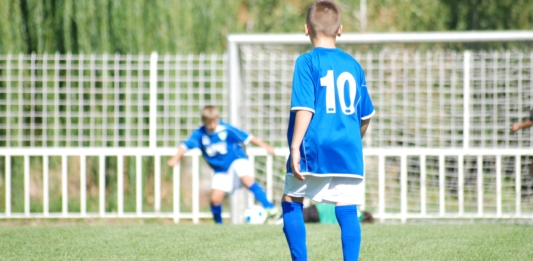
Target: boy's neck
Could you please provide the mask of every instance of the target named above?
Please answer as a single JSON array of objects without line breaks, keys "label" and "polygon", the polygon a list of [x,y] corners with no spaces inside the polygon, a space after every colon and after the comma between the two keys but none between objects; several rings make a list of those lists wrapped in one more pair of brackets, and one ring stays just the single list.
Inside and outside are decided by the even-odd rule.
[{"label": "boy's neck", "polygon": [[334,37],[312,37],[311,40],[312,43],[315,48],[317,47],[328,48],[336,48],[336,38]]}]

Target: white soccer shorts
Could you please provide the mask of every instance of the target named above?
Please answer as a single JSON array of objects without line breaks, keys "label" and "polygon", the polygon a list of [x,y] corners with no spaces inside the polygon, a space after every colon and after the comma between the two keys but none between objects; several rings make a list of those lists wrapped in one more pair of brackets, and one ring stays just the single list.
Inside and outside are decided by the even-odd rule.
[{"label": "white soccer shorts", "polygon": [[303,182],[297,179],[292,175],[286,175],[284,190],[284,194],[294,197],[306,197],[316,202],[329,203],[345,203],[359,205],[363,205],[364,197],[364,184],[363,179],[358,178],[336,177],[321,177],[306,175]]},{"label": "white soccer shorts", "polygon": [[243,186],[240,178],[245,175],[253,177],[253,171],[252,167],[250,163],[247,159],[237,159],[232,163],[230,167],[226,173],[218,173],[213,176],[211,187],[213,189],[221,190],[231,194],[234,190]]}]

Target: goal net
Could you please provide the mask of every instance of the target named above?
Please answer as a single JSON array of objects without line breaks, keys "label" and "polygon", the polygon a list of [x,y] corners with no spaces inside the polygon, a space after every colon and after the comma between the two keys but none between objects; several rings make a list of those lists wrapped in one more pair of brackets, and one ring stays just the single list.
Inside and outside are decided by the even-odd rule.
[{"label": "goal net", "polygon": [[[439,150],[458,149],[466,151],[497,150],[503,153],[513,149],[530,148],[533,138],[528,128],[514,134],[509,131],[512,123],[525,121],[533,104],[533,52],[520,50],[473,50],[461,51],[445,48],[389,45],[389,43],[479,42],[488,41],[511,42],[533,39],[533,33],[506,32],[506,33],[381,34],[345,35],[339,38],[339,47],[353,55],[365,71],[367,83],[376,111],[364,140],[365,149],[436,149],[434,155],[407,155],[406,205],[402,207],[401,197],[400,156],[385,155],[383,198],[379,204],[378,155],[366,156],[366,210],[391,217],[402,212],[442,216],[446,213],[479,216],[495,214],[533,213],[533,174],[529,170],[533,157],[515,154],[498,156],[466,154],[461,163],[455,155],[440,155]],[[277,147],[287,147],[286,134],[289,114],[293,68],[296,58],[313,47],[304,35],[235,35],[229,37],[230,88],[233,101],[230,107],[230,117],[237,120],[240,126]],[[279,199],[282,195],[286,155],[274,157],[274,200]],[[266,160],[255,160],[257,178],[264,181]],[[376,48],[367,44],[380,44]]]}]

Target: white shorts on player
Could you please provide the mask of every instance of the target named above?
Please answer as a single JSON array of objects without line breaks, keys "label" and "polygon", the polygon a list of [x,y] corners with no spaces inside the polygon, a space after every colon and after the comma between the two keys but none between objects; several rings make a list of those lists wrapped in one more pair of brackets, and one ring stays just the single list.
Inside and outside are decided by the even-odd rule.
[{"label": "white shorts on player", "polygon": [[364,201],[364,184],[363,179],[358,178],[336,177],[321,177],[306,175],[304,182],[297,179],[292,175],[286,175],[284,190],[284,194],[293,197],[305,197],[317,202],[328,203],[332,204],[339,203],[345,203],[359,205],[363,205]]},{"label": "white shorts on player", "polygon": [[253,170],[251,164],[247,159],[242,158],[234,161],[226,173],[218,173],[213,176],[211,188],[214,189],[223,191],[229,193],[233,192],[236,188],[244,187],[241,181],[241,177],[245,176],[249,176],[253,178]]}]

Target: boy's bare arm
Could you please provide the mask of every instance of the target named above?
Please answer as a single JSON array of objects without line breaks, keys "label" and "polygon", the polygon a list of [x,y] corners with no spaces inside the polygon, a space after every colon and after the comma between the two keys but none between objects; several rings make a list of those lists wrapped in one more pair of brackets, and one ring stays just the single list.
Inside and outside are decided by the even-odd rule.
[{"label": "boy's bare arm", "polygon": [[186,150],[183,146],[179,146],[178,151],[174,156],[167,161],[168,166],[173,168],[174,167],[178,164],[181,157],[185,154]]},{"label": "boy's bare arm", "polygon": [[271,155],[275,155],[275,149],[264,142],[260,139],[254,136],[253,136],[251,140],[249,141],[253,144],[257,146],[259,146],[263,148]]},{"label": "boy's bare arm", "polygon": [[290,147],[291,159],[291,167],[293,175],[299,180],[303,181],[305,180],[304,176],[300,172],[300,146],[302,142],[312,117],[313,113],[309,111],[301,110],[296,112],[295,122],[294,127],[292,142]]},{"label": "boy's bare arm", "polygon": [[514,123],[511,128],[511,132],[515,132],[521,129],[533,126],[533,121],[529,120],[527,120],[521,123]]},{"label": "boy's bare arm", "polygon": [[370,119],[366,119],[362,121],[360,130],[361,138],[363,138],[369,125],[370,121]]}]

